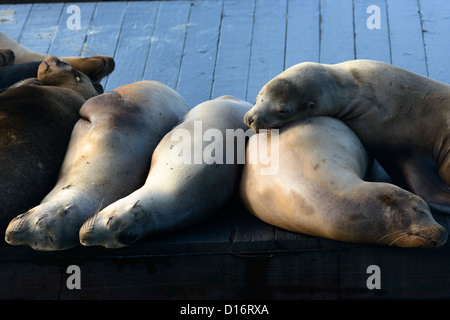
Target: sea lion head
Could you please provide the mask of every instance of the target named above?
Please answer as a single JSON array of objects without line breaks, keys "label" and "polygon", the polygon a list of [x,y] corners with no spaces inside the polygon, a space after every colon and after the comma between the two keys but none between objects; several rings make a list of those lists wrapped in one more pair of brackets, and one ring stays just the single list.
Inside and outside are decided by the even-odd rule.
[{"label": "sea lion head", "polygon": [[50,55],[39,65],[37,78],[43,85],[64,87],[77,92],[86,99],[88,99],[98,94],[97,90],[94,87],[90,78],[81,72],[73,68],[67,63],[57,58],[56,56]]},{"label": "sea lion head", "polygon": [[246,124],[257,131],[261,129],[280,128],[286,124],[295,121],[318,115],[326,115],[325,109],[328,105],[327,101],[328,97],[327,92],[329,73],[325,67],[315,63],[307,62],[309,63],[302,63],[288,69],[271,80],[261,89],[251,110],[245,115],[244,120]]},{"label": "sea lion head", "polygon": [[[423,199],[407,191],[392,185],[385,189],[377,197],[377,201],[382,204],[383,211],[379,213],[384,217],[383,229],[385,229],[385,236],[379,238],[376,242],[380,244],[384,244],[402,247],[441,247],[446,241],[448,236],[446,229],[436,222],[430,211],[429,207]],[[373,221],[373,228],[381,227],[381,225]],[[368,229],[367,232],[373,232]]]}]

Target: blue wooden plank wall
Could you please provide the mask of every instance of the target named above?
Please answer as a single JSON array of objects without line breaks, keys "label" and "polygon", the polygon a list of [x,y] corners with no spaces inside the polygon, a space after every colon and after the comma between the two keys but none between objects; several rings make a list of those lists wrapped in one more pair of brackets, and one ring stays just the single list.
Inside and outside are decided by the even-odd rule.
[{"label": "blue wooden plank wall", "polygon": [[[63,56],[76,55],[86,56],[102,54],[114,56],[117,66],[115,72],[101,82],[108,92],[121,85],[144,79],[160,81],[175,89],[193,106],[206,100],[227,94],[253,102],[260,88],[269,80],[288,67],[303,61],[334,63],[354,59],[372,59],[387,62],[450,84],[450,61],[447,56],[450,49],[450,2],[445,0],[202,0],[182,1],[130,1],[35,4],[0,4],[0,30],[33,50]],[[81,14],[81,30],[70,30],[66,23],[71,14],[66,9],[73,4],[79,6]]]}]

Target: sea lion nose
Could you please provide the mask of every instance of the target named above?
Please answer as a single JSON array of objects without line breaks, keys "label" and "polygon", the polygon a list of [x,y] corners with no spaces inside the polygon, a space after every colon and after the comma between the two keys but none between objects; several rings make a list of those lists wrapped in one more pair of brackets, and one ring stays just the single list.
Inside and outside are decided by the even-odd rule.
[{"label": "sea lion nose", "polygon": [[250,127],[251,125],[254,121],[254,117],[248,113],[247,113],[244,118],[244,122]]}]

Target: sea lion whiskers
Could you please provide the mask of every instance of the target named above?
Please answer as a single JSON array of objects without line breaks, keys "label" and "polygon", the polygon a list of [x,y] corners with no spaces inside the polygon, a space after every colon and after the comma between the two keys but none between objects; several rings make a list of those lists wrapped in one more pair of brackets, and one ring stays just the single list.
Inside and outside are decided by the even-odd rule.
[{"label": "sea lion whiskers", "polygon": [[396,233],[404,233],[404,231],[402,231],[396,230],[398,231],[394,231],[390,233],[389,233],[375,241],[378,242],[376,243],[380,242],[386,238],[391,236],[395,234]]},{"label": "sea lion whiskers", "polygon": [[400,235],[392,241],[389,245],[390,246],[394,245],[397,242],[402,239],[406,237],[415,237],[420,238],[422,242],[420,246],[423,247],[430,247],[428,246],[434,247],[436,246],[438,242],[436,241],[434,241],[428,238],[417,234],[413,234],[406,232],[402,232],[401,235]]}]

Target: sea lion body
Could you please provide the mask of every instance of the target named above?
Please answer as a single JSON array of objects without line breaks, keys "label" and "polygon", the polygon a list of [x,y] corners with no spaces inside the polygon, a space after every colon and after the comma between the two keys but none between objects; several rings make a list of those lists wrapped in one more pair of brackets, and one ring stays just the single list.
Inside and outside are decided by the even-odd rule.
[{"label": "sea lion body", "polygon": [[406,247],[427,246],[441,246],[447,239],[447,231],[434,220],[426,203],[417,196],[392,184],[367,182],[362,180],[367,170],[368,156],[362,144],[356,135],[339,120],[326,117],[316,117],[288,124],[280,129],[279,140],[279,169],[274,175],[261,175],[262,163],[251,164],[248,160],[249,155],[257,140],[257,134],[250,138],[247,150],[247,158],[242,177],[240,190],[242,199],[249,211],[267,223],[292,231],[325,238],[356,243],[392,245]]},{"label": "sea lion body", "polygon": [[[236,189],[240,173],[241,165],[236,162],[226,163],[225,158],[229,148],[220,156],[221,163],[214,161],[208,164],[209,160],[196,161],[194,157],[212,153],[217,156],[226,148],[225,138],[227,129],[247,129],[242,119],[244,115],[250,108],[251,104],[229,96],[224,96],[198,105],[187,114],[181,123],[165,136],[158,145],[153,155],[150,170],[144,186],[128,196],[113,203],[88,220],[80,230],[80,240],[83,245],[100,245],[110,248],[114,248],[126,246],[146,236],[172,231],[198,222],[214,214],[221,205],[228,200]],[[214,131],[222,136],[216,136],[217,149],[207,151],[212,142],[203,140],[203,136]],[[179,155],[190,152],[188,161],[179,162]],[[200,155],[195,150],[196,146],[200,146]],[[177,135],[183,133],[182,139]]]},{"label": "sea lion body", "polygon": [[100,95],[86,101],[80,110],[81,119],[75,125],[56,185],[38,206],[19,216],[11,222],[6,232],[7,243],[18,245],[28,245],[37,250],[60,250],[69,248],[80,244],[78,237],[80,226],[93,214],[113,202],[131,193],[143,185],[148,172],[153,151],[163,136],[175,126],[190,109],[179,93],[160,83],[153,81],[140,81],[117,88],[111,92]]},{"label": "sea lion body", "polygon": [[254,129],[265,128],[278,128],[290,122],[316,116],[330,116],[342,120],[357,134],[371,155],[375,157],[398,185],[408,189],[425,199],[432,209],[450,214],[450,86],[397,67],[381,62],[366,60],[355,60],[333,65],[313,63],[302,63],[288,69],[270,81],[261,89],[254,106],[245,117],[247,123]]},{"label": "sea lion body", "polygon": [[97,94],[90,80],[83,74],[58,60],[56,57],[50,56],[43,62],[37,79],[31,79],[22,85],[15,87],[0,94],[0,164],[2,168],[0,172],[0,224],[2,229],[6,228],[8,222],[18,214],[39,203],[54,185],[66,150],[73,127],[79,117],[79,109],[87,99]]},{"label": "sea lion body", "polygon": [[0,88],[1,92],[5,91],[9,87],[22,80],[30,78],[36,78],[38,69],[41,62],[30,62],[26,63],[14,65],[11,65],[0,67]]}]

